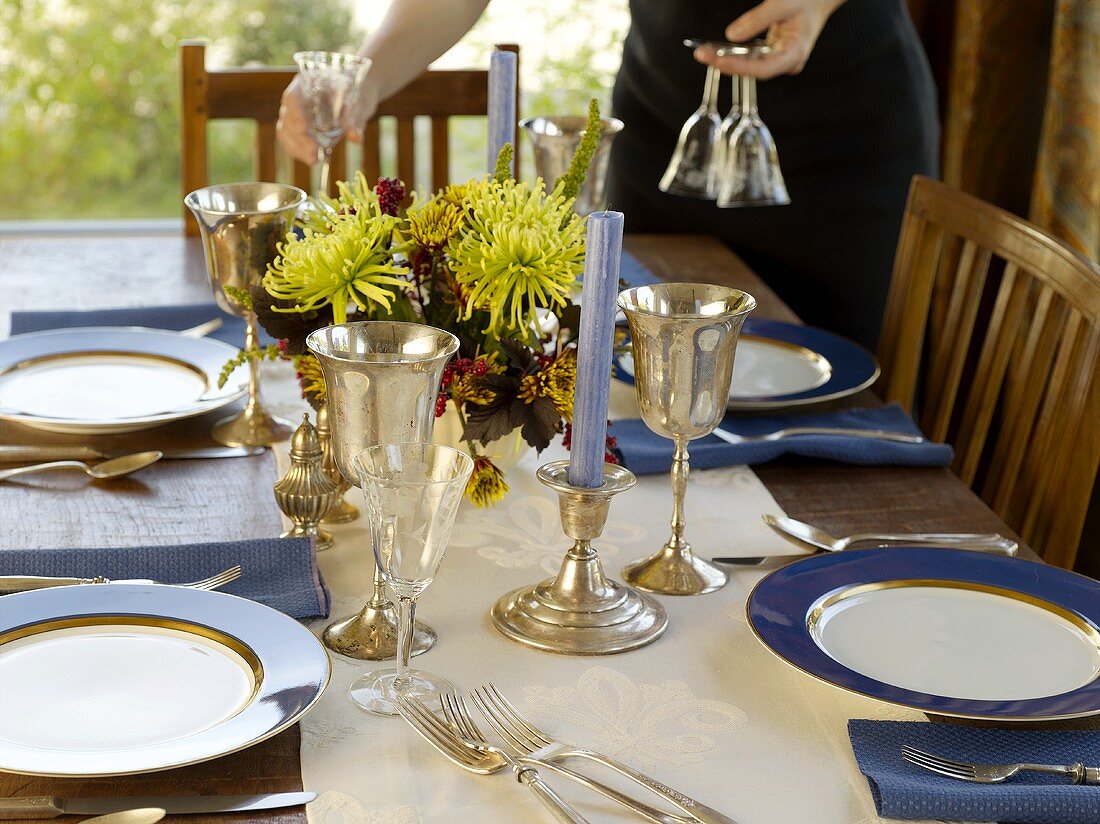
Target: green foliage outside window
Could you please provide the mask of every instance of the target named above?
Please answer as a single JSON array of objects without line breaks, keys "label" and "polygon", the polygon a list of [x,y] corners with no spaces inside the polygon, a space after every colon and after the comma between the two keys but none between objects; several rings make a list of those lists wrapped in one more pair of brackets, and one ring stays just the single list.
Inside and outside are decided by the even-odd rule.
[{"label": "green foliage outside window", "polygon": [[[185,39],[206,39],[208,63],[219,65],[291,65],[293,51],[311,48],[352,49],[363,37],[352,25],[353,0],[238,0],[226,4],[203,0],[0,0],[0,219],[147,218],[180,215],[178,41]],[[590,6],[582,0],[546,4],[530,1],[530,24],[512,40],[535,35],[542,42],[559,43],[539,65],[523,62],[524,114],[582,113],[593,96],[607,109],[611,73],[591,69],[597,56],[618,52],[621,33],[609,28],[582,39],[560,36]],[[249,179],[252,175],[252,127],[243,121],[212,122],[210,133],[211,177],[215,180]],[[456,123],[452,135],[452,177],[458,181],[484,172],[484,119]],[[491,41],[476,28],[466,39],[479,63],[486,63]],[[530,146],[522,147],[525,175],[532,175]]]}]

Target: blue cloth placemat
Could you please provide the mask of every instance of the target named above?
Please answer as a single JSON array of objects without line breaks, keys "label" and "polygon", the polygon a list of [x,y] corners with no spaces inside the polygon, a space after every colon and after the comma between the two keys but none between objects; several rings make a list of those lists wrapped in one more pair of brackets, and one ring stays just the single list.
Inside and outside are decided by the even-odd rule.
[{"label": "blue cloth placemat", "polygon": [[[207,336],[237,347],[244,345],[245,320],[226,314],[213,301],[199,304],[70,311],[38,311],[14,312],[11,316],[11,335],[53,329],[98,326],[138,326],[176,331],[186,329],[215,318],[221,318],[224,322],[222,327]],[[260,345],[267,345],[275,341],[260,328]]]},{"label": "blue cloth placemat", "polygon": [[1097,824],[1100,820],[1100,786],[1075,786],[1064,778],[1024,772],[999,784],[966,783],[930,772],[902,760],[900,749],[903,744],[952,759],[980,763],[1039,763],[1067,765],[1079,761],[1089,766],[1100,766],[1100,731],[985,729],[943,723],[884,721],[852,719],[847,727],[859,769],[867,777],[878,814],[886,818],[984,822],[1010,822],[1014,824]]},{"label": "blue cloth placemat", "polygon": [[313,542],[305,538],[271,538],[228,542],[146,547],[0,550],[0,575],[27,575],[89,578],[99,576],[111,579],[146,578],[165,583],[184,583],[204,578],[238,564],[243,568],[241,578],[223,587],[222,591],[262,603],[296,618],[325,617],[329,614],[330,597],[318,570]]},{"label": "blue cloth placemat", "polygon": [[[711,434],[689,443],[691,467],[698,469],[768,462],[784,454],[793,454],[853,464],[874,465],[946,466],[952,461],[953,451],[949,445],[930,442],[911,444],[836,436],[798,436],[777,441],[731,445]],[[742,435],[756,435],[796,426],[823,426],[860,429],[883,429],[916,435],[922,433],[898,404],[872,409],[855,409],[811,415],[772,415],[756,417],[727,416],[720,426],[731,433]],[[655,434],[639,419],[614,420],[608,432],[617,439],[617,447],[625,466],[638,475],[666,473],[672,467],[673,441]]]},{"label": "blue cloth placemat", "polygon": [[638,259],[628,252],[622,251],[620,267],[620,279],[631,287],[645,286],[661,282],[656,276],[641,263]]}]

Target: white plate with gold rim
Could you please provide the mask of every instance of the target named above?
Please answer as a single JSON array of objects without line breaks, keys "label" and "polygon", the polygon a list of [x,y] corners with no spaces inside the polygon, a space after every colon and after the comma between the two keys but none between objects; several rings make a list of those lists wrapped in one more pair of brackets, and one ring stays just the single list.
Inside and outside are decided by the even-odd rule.
[{"label": "white plate with gold rim", "polygon": [[841,688],[873,698],[935,714],[981,719],[1041,721],[1100,714],[1100,582],[1045,564],[990,554],[947,549],[906,547],[855,550],[812,556],[771,573],[753,589],[746,608],[751,628],[767,647],[797,669]]},{"label": "white plate with gold rim", "polygon": [[67,777],[120,775],[174,768],[211,759],[245,748],[274,735],[299,720],[318,701],[330,678],[328,654],[313,634],[294,619],[260,604],[228,594],[161,585],[105,584],[42,589],[2,597],[0,607],[0,771]]},{"label": "white plate with gold rim", "polygon": [[[871,385],[879,374],[879,367],[873,355],[855,343],[826,330],[762,318],[751,317],[746,320],[738,342],[728,404],[730,410],[767,410],[809,405],[852,395]],[[631,353],[627,352],[616,360],[616,376],[628,382],[633,382],[634,367]]]},{"label": "white plate with gold rim", "polygon": [[142,430],[223,407],[243,396],[248,388],[235,379],[219,388],[217,384],[223,365],[237,354],[237,350],[219,340],[187,337],[176,332],[132,327],[90,327],[42,331],[14,336],[0,343],[0,418],[47,431],[80,434],[110,434]]}]

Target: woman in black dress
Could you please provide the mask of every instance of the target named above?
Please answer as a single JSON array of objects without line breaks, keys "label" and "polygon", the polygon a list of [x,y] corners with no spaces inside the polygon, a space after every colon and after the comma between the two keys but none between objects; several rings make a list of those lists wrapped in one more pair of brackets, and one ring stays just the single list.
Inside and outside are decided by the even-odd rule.
[{"label": "woman in black dress", "polygon": [[[873,348],[878,337],[907,190],[913,174],[937,175],[938,128],[932,75],[902,0],[847,0],[830,15],[814,44],[812,25],[771,16],[815,4],[773,0],[756,7],[752,0],[706,3],[631,0],[632,19],[613,96],[615,114],[626,123],[613,148],[608,198],[613,207],[625,213],[628,232],[693,232],[715,235],[726,241],[807,323],[831,329]],[[750,73],[770,79],[758,84],[759,112],[774,137],[791,204],[780,207],[719,209],[712,203],[664,194],[657,188],[684,121],[697,106],[706,72],[697,60],[713,63],[727,73]],[[700,49],[695,55],[680,43],[685,38],[746,40],[763,32],[774,18],[781,52],[758,61],[717,57]],[[730,108],[730,80],[722,80],[720,113]],[[728,26],[730,15],[745,14]]]},{"label": "woman in black dress", "polygon": [[[630,0],[632,19],[613,96],[613,113],[626,123],[612,151],[609,202],[625,213],[628,232],[700,232],[724,238],[808,323],[830,328],[873,348],[878,335],[907,188],[913,174],[936,174],[938,134],[933,80],[902,0],[739,0],[718,3],[701,0]],[[786,206],[719,210],[714,204],[662,194],[657,187],[684,121],[698,103],[706,71],[702,63],[713,63],[726,74],[749,73],[767,80],[758,85],[759,110],[775,139],[792,204]],[[364,116],[369,117],[376,105],[411,81],[475,23],[489,0],[394,0],[382,25],[359,51],[374,61],[364,93]],[[317,150],[306,128],[301,96],[293,82],[285,94],[279,122],[279,139],[293,156],[312,164]],[[747,40],[766,32],[777,51],[765,59],[718,58],[703,49],[693,54],[681,44],[684,38]],[[729,79],[722,86],[723,106],[729,106]]]}]

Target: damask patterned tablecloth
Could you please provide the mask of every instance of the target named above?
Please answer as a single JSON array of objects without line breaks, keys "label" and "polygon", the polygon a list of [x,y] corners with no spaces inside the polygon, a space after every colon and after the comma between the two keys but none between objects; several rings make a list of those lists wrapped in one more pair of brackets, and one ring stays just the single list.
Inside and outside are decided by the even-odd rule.
[{"label": "damask patterned tablecloth", "polygon": [[[715,593],[689,598],[662,597],[671,621],[666,634],[647,648],[604,657],[572,657],[533,650],[504,637],[490,623],[488,608],[501,594],[555,573],[568,544],[560,529],[556,499],[534,479],[539,463],[566,456],[556,444],[540,457],[530,453],[506,476],[511,489],[503,503],[488,511],[464,504],[438,577],[422,598],[417,615],[438,631],[439,643],[412,664],[448,678],[463,692],[491,680],[527,715],[557,737],[610,754],[745,824],[863,824],[880,821],[847,739],[846,724],[849,718],[922,719],[920,715],[846,693],[799,673],[770,653],[754,637],[743,614],[747,595],[766,570],[732,568],[730,584]],[[533,822],[550,820],[535,798],[508,773],[485,777],[466,773],[443,758],[402,721],[365,714],[349,701],[348,687],[361,673],[383,665],[333,655],[333,680],[324,698],[302,723],[303,786],[320,794],[307,810],[314,824],[426,824],[430,822]],[[692,473],[687,498],[688,536],[701,555],[789,554],[793,548],[763,525],[760,514],[782,511],[749,467]],[[622,566],[657,549],[667,538],[671,501],[668,477],[652,475],[615,500],[599,549],[608,573],[618,577]],[[372,566],[364,522],[332,527],[338,545],[318,557],[334,599],[334,618],[358,611],[370,590]],[[552,783],[592,822],[638,821],[629,812],[560,778]],[[286,373],[271,376],[265,394],[287,416],[301,408]],[[629,387],[614,387],[611,416],[637,415]]]}]

